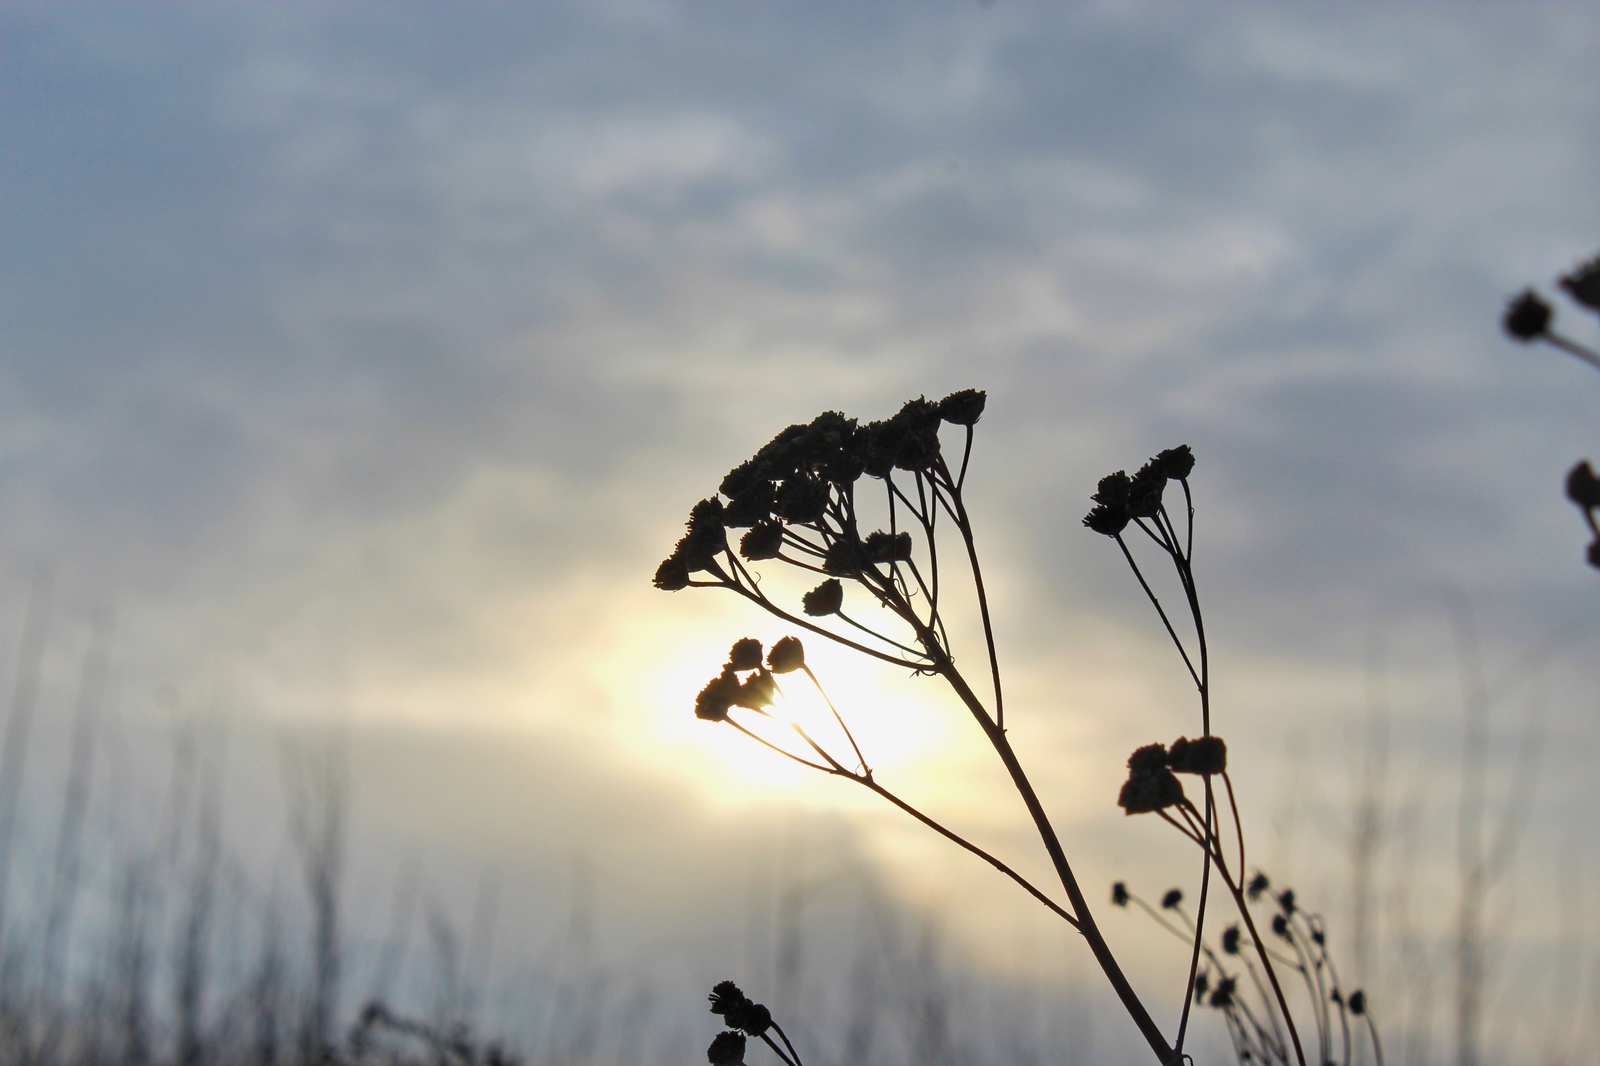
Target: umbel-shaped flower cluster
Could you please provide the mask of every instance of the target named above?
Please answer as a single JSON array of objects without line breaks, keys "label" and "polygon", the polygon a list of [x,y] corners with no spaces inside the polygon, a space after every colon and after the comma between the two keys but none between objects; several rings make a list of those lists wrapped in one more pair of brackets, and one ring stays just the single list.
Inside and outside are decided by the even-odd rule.
[{"label": "umbel-shaped flower cluster", "polygon": [[[987,596],[963,492],[976,424],[984,411],[985,393],[965,389],[937,401],[911,399],[890,419],[862,424],[833,410],[788,428],[722,479],[718,493],[693,505],[686,532],[653,576],[657,588],[711,587],[732,590],[777,618],[868,655],[943,682],[964,707],[1005,770],[1035,829],[1064,900],[908,801],[875,776],[847,724],[807,662],[798,637],[786,636],[766,653],[754,637],[734,642],[724,665],[695,697],[696,716],[738,730],[782,757],[869,791],[996,869],[1079,933],[1160,1065],[1181,1063],[1192,995],[1185,994],[1175,1040],[1168,1037],[1132,987],[1090,910],[1065,847],[1010,740]],[[1197,690],[1198,735],[1135,751],[1118,801],[1125,811],[1162,818],[1201,850],[1199,909],[1190,942],[1189,989],[1203,980],[1204,916],[1208,887],[1217,877],[1243,910],[1245,849],[1223,741],[1211,732],[1207,642],[1193,566],[1194,514],[1189,480],[1196,460],[1187,445],[1164,450],[1131,475],[1120,470],[1099,480],[1084,526],[1115,541],[1157,613]],[[765,1017],[731,987],[717,986],[712,1005],[730,1027],[708,1051],[712,1063],[741,1063],[747,1037],[758,1035],[788,1060],[764,1029]],[[973,661],[956,659],[944,615],[957,594],[977,611],[985,646],[988,684],[972,684]],[[1288,1041],[1277,1045],[1302,1066],[1309,1063],[1268,955],[1256,953]],[[1139,561],[1154,547],[1159,570],[1170,566],[1189,618],[1170,614]],[[805,712],[811,698],[790,702],[778,679],[794,671],[814,688],[832,716]],[[1236,846],[1223,849],[1223,811],[1231,812]],[[1199,796],[1189,801],[1179,774],[1197,775]],[[775,573],[803,574],[804,583],[785,590]],[[1182,492],[1181,506],[1166,498],[1174,482]]]},{"label": "umbel-shaped flower cluster", "polygon": [[[862,424],[835,411],[824,412],[808,423],[790,426],[724,477],[717,493],[692,507],[686,532],[655,573],[654,586],[669,591],[698,586],[731,588],[770,612],[880,658],[926,669],[950,654],[938,612],[940,579],[935,530],[941,522],[952,522],[971,539],[960,495],[974,427],[983,412],[986,393],[968,388],[934,402],[921,397],[909,401],[890,419]],[[752,568],[772,561],[813,573],[821,580],[794,604],[774,602],[763,589]],[[846,583],[890,610],[905,626],[890,634],[861,624],[846,611]],[[945,424],[965,429],[965,443],[955,471],[947,461],[939,431]],[[864,477],[880,483],[882,498],[869,520],[859,487]],[[864,528],[871,521],[885,528]]]}]

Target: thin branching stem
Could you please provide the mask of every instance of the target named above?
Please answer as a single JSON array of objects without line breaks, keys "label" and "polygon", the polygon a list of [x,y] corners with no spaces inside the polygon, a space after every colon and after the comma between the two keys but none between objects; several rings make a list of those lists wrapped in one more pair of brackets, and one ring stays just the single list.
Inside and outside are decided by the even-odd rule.
[{"label": "thin branching stem", "polygon": [[871,770],[856,741],[840,713],[832,702],[817,677],[808,665],[802,664],[802,669],[826,704],[848,740],[861,768],[862,775],[870,779],[872,774]]},{"label": "thin branching stem", "polygon": [[1540,336],[1553,346],[1570,354],[1600,370],[1600,354],[1585,346],[1553,331],[1547,331]]},{"label": "thin branching stem", "polygon": [[793,1045],[780,1025],[774,1021],[771,1025],[772,1030],[777,1032],[792,1056],[796,1066],[803,1066],[800,1061],[800,1057],[795,1050]]},{"label": "thin branching stem", "polygon": [[1158,598],[1150,587],[1123,537],[1119,532],[1114,538],[1148,598],[1156,610],[1168,634],[1183,660],[1197,688],[1201,687],[1201,678],[1191,661],[1189,655],[1171,623]]}]

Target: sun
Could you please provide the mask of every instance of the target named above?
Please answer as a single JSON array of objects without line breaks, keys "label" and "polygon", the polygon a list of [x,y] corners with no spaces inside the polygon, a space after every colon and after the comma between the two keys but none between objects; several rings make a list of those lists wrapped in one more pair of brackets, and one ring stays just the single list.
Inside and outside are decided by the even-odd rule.
[{"label": "sun", "polygon": [[861,759],[875,773],[902,779],[933,766],[948,766],[956,754],[963,719],[937,681],[838,645],[824,637],[765,619],[752,627],[747,611],[710,609],[686,612],[676,603],[674,612],[627,615],[611,633],[605,658],[615,664],[619,648],[630,667],[625,675],[607,670],[603,680],[636,755],[673,768],[719,796],[742,788],[776,792],[815,788],[825,775],[765,746],[727,724],[697,721],[693,708],[696,694],[721,670],[734,639],[755,637],[768,649],[783,636],[799,636],[816,684],[801,670],[775,677],[780,693],[766,715],[736,707],[730,718],[776,747],[816,763],[824,762],[794,727],[798,727],[849,771],[861,770]]}]

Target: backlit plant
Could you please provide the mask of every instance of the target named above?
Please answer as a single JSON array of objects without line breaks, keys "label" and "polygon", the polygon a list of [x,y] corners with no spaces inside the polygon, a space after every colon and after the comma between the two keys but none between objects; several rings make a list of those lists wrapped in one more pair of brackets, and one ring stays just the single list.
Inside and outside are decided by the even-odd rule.
[{"label": "backlit plant", "polygon": [[[1222,1010],[1242,1061],[1308,1062],[1278,971],[1285,963],[1310,977],[1320,1052],[1329,1057],[1327,1002],[1338,1001],[1340,1018],[1367,1012],[1365,997],[1341,990],[1323,949],[1297,961],[1269,948],[1249,914],[1244,842],[1222,740],[1212,733],[1208,651],[1193,567],[1192,453],[1186,445],[1163,451],[1132,475],[1119,471],[1100,480],[1084,526],[1115,541],[1176,647],[1199,696],[1198,735],[1134,751],[1118,802],[1129,815],[1154,813],[1201,849],[1199,905],[1189,931],[1188,985],[1175,1038],[1169,1041],[1132,987],[1097,924],[1068,855],[1009,739],[991,615],[972,523],[962,491],[986,394],[969,388],[936,402],[914,398],[889,419],[863,424],[832,410],[786,429],[723,479],[716,494],[693,505],[684,535],[655,573],[655,587],[669,591],[698,587],[728,589],[795,627],[886,663],[940,679],[958,698],[1010,777],[1066,896],[1061,903],[1005,863],[908,803],[876,779],[867,757],[806,659],[801,640],[788,635],[766,650],[752,637],[739,640],[694,703],[698,718],[728,725],[796,763],[869,790],[1006,875],[1080,934],[1159,1063],[1180,1063],[1196,990],[1211,985],[1203,999]],[[1208,945],[1203,921],[1213,875],[1221,882],[1250,934],[1242,941],[1254,956],[1248,967],[1262,994],[1255,1005],[1215,990],[1236,979]],[[975,603],[985,678],[974,680],[953,645],[947,612],[955,603]],[[780,715],[784,686],[797,677],[816,691],[829,711],[827,735]],[[1183,635],[1138,562],[1135,547],[1172,567],[1187,609]],[[765,578],[782,571],[807,575],[811,589],[787,597]],[[736,1061],[733,1038],[725,1033],[709,1052],[712,1061]],[[1220,809],[1224,795],[1234,828],[1225,849]],[[1191,802],[1178,775],[1196,778],[1201,798]],[[1299,929],[1295,936],[1321,936],[1320,924]],[[1182,507],[1168,509],[1174,485],[1182,494]],[[1114,903],[1131,899],[1120,885]]]}]

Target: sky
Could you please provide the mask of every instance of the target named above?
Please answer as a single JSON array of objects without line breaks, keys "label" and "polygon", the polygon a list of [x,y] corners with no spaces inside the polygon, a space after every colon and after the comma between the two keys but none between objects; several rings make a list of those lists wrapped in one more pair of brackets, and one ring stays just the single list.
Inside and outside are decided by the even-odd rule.
[{"label": "sky", "polygon": [[[968,493],[993,604],[1015,735],[1093,884],[1192,877],[1178,843],[1113,806],[1129,750],[1195,730],[1193,691],[1115,547],[1079,526],[1097,478],[1181,442],[1195,449],[1196,569],[1215,664],[1217,731],[1231,743],[1257,852],[1349,913],[1345,841],[1366,735],[1388,736],[1394,830],[1383,876],[1451,892],[1465,675],[1489,686],[1491,807],[1502,811],[1524,735],[1538,744],[1527,831],[1500,903],[1516,914],[1495,1008],[1519,1017],[1514,975],[1561,939],[1553,884],[1579,885],[1579,912],[1595,923],[1596,589],[1581,518],[1560,492],[1565,471],[1592,448],[1600,377],[1550,348],[1513,345],[1497,326],[1508,295],[1552,282],[1599,247],[1600,12],[1574,4],[957,3],[59,4],[15,0],[0,17],[0,649],[17,649],[32,598],[51,607],[35,787],[47,795],[89,633],[111,634],[106,751],[161,752],[182,709],[225,707],[233,723],[230,824],[281,834],[278,741],[331,729],[348,739],[354,813],[377,852],[433,855],[440,898],[460,898],[483,868],[557,914],[586,869],[612,950],[667,971],[719,917],[709,899],[779,870],[806,838],[895,903],[942,913],[974,966],[1012,975],[1025,939],[1006,886],[865,796],[780,765],[690,710],[733,638],[789,632],[723,593],[650,587],[691,506],[779,429],[828,409],[881,419],[910,397],[985,388]],[[972,734],[930,683],[817,648],[819,671],[906,792],[1038,868],[1024,826]],[[1116,927],[1156,986],[1170,970],[1130,918]],[[1559,325],[1591,341],[1597,323],[1563,307]],[[126,785],[158,819],[159,786]],[[270,869],[284,845],[250,847]]]}]

